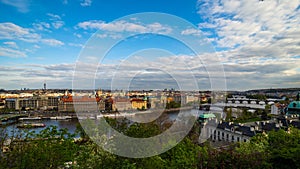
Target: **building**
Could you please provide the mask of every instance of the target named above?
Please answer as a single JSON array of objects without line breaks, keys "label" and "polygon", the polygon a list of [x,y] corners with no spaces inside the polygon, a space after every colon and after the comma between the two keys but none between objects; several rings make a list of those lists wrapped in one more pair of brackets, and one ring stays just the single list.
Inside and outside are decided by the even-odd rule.
[{"label": "building", "polygon": [[142,99],[135,98],[131,99],[131,105],[133,109],[142,109],[140,110],[144,109],[147,109],[148,108],[147,105],[147,100],[143,99]]},{"label": "building", "polygon": [[16,98],[6,99],[6,108],[18,110],[35,110],[39,108],[39,104],[37,99],[32,97],[30,98]]},{"label": "building", "polygon": [[5,99],[5,107],[9,109],[15,109],[16,111],[16,99],[14,98],[8,98],[10,99]]},{"label": "building", "polygon": [[0,97],[0,109],[5,108],[5,99],[1,99]]},{"label": "building", "polygon": [[24,110],[37,109],[38,107],[38,102],[37,98],[33,98],[34,97],[30,98],[19,98],[17,99],[16,110],[21,110],[19,109]]},{"label": "building", "polygon": [[186,103],[197,103],[199,100],[199,98],[193,95],[186,95],[185,99],[186,101]]},{"label": "building", "polygon": [[104,101],[104,110],[107,111],[115,111],[115,107],[114,100],[113,101],[112,97],[106,97],[106,99]]},{"label": "building", "polygon": [[295,101],[292,101],[288,106],[287,110],[287,114],[296,114],[300,115],[300,93],[298,93]]},{"label": "building", "polygon": [[59,97],[52,96],[48,96],[47,99],[47,109],[56,109],[57,110],[58,109]]},{"label": "building", "polygon": [[130,99],[124,98],[116,98],[115,100],[114,98],[115,109],[119,111],[124,111],[132,109],[132,102],[131,104]]},{"label": "building", "polygon": [[58,107],[58,111],[63,112],[75,112],[73,111],[91,112],[102,110],[104,110],[104,102],[98,97],[79,96],[73,97],[73,96],[69,94],[64,96],[59,100]]},{"label": "building", "polygon": [[278,104],[275,104],[271,105],[271,114],[275,115],[279,115],[280,114],[279,105]]},{"label": "building", "polygon": [[284,113],[286,106],[285,104],[275,103],[272,105],[271,106],[271,114],[276,115],[285,114],[285,111]]},{"label": "building", "polygon": [[277,131],[281,129],[288,131],[290,126],[293,126],[300,129],[299,115],[294,114],[294,115],[279,116],[272,121],[260,121],[243,124],[236,124],[232,122],[222,122],[224,121],[217,122],[213,114],[208,114],[200,116],[200,120],[202,129],[201,130],[201,134],[199,140],[201,143],[207,140],[224,143],[229,142],[245,142],[249,140],[258,133],[266,133],[272,131]]},{"label": "building", "polygon": [[59,98],[58,97],[46,96],[31,96],[33,97],[21,98],[10,98],[5,100],[6,104],[6,108],[18,110],[42,110],[57,109],[58,107],[58,102]]},{"label": "building", "polygon": [[220,122],[216,124],[211,121],[205,123],[201,131],[201,142],[205,141],[206,139],[210,140],[214,142],[220,141],[221,142],[245,142],[247,141],[256,134],[255,129],[254,127],[244,126],[240,124],[235,124],[231,122],[224,122],[220,121]]}]

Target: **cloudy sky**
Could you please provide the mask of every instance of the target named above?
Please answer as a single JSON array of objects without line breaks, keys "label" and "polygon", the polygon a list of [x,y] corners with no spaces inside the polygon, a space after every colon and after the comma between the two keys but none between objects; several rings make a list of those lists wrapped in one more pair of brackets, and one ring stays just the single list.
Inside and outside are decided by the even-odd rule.
[{"label": "cloudy sky", "polygon": [[[97,88],[109,88],[113,83],[115,88],[123,88],[122,84],[129,88],[182,88],[182,84],[193,84],[195,79],[197,84],[191,85],[191,89],[196,86],[200,89],[209,89],[213,88],[233,90],[242,90],[262,88],[300,87],[300,0],[197,0],[184,1],[180,0],[165,1],[157,0],[60,0],[46,1],[24,0],[0,0],[0,88],[9,89],[32,88],[42,88],[45,81],[49,88],[72,88],[73,75],[80,78],[79,84],[83,84],[86,77],[94,78]],[[185,27],[175,19],[157,17],[149,15],[143,19],[133,14],[143,12],[154,12],[170,14],[185,20],[194,25]],[[171,38],[179,31],[182,38],[189,37],[191,41],[198,42],[199,48],[196,54],[183,44]],[[102,59],[99,53],[110,41],[120,42]],[[144,35],[124,39],[127,32]],[[203,50],[203,42],[212,46],[207,50]],[[94,50],[91,44],[95,44],[98,48]],[[84,69],[80,67],[90,68],[95,72]],[[226,85],[215,85],[226,81]],[[211,80],[218,77],[222,80]],[[94,43],[95,38],[101,39]]]}]

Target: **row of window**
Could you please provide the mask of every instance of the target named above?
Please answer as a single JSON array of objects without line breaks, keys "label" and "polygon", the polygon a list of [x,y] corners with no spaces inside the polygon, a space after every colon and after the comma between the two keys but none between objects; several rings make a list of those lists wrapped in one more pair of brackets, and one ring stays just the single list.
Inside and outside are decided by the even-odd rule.
[{"label": "row of window", "polygon": [[242,136],[236,136],[228,133],[222,132],[224,131],[214,130],[213,132],[213,129],[210,129],[210,138],[213,140],[223,141],[234,142],[238,142],[242,141],[246,142],[247,140],[247,138],[242,138]]}]

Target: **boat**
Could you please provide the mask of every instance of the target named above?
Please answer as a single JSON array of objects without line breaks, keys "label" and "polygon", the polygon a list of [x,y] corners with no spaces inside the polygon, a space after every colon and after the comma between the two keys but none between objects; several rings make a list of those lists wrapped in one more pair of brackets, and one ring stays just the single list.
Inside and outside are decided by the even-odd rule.
[{"label": "boat", "polygon": [[39,117],[22,117],[24,118],[19,118],[19,120],[41,120],[43,118]]},{"label": "boat", "polygon": [[20,128],[34,128],[43,127],[47,126],[43,123],[23,123],[25,124],[21,124],[16,127]]},{"label": "boat", "polygon": [[51,120],[68,120],[73,118],[70,116],[53,116],[55,117],[50,117]]}]

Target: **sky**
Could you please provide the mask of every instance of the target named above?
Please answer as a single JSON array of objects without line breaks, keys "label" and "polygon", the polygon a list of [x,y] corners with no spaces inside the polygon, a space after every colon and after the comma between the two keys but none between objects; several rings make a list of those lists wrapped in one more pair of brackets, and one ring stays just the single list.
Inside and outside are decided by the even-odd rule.
[{"label": "sky", "polygon": [[[47,88],[88,88],[92,85],[83,86],[87,83],[93,84],[95,88],[165,89],[163,88],[242,90],[265,88],[277,88],[300,87],[300,0],[289,1],[285,0],[190,0],[186,1],[178,0],[88,0],[59,0],[47,1],[25,0],[0,0],[0,88],[7,89],[29,88],[34,89],[43,88],[43,84],[47,82]],[[112,42],[118,42],[105,54]],[[152,13],[140,14],[144,12],[150,12],[163,13],[159,16]]]}]

